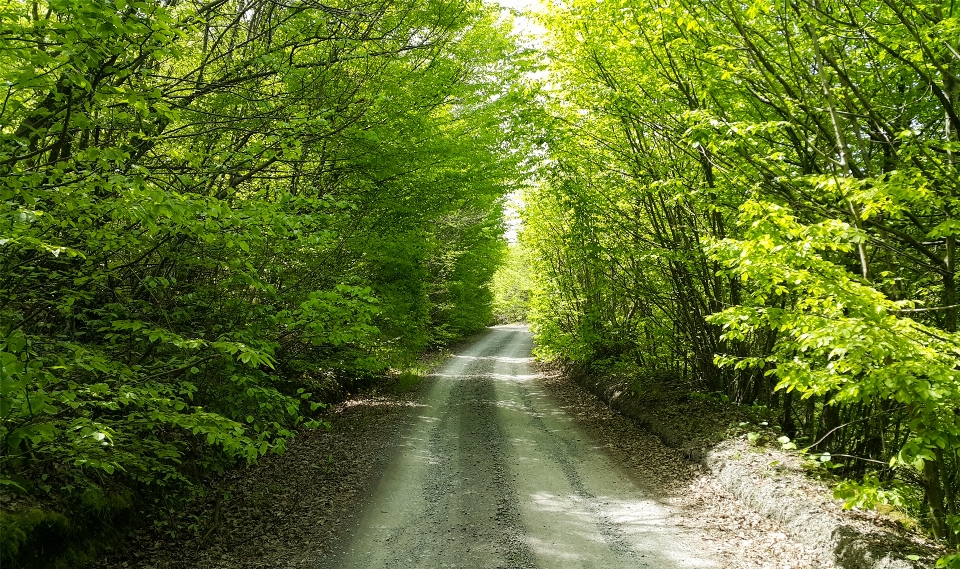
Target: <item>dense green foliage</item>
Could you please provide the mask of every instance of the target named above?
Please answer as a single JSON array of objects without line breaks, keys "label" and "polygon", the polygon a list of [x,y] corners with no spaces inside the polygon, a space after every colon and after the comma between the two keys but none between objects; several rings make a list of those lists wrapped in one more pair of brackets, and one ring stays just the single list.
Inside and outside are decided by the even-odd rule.
[{"label": "dense green foliage", "polygon": [[546,104],[551,118],[543,131],[548,147],[541,187],[528,193],[523,241],[535,252],[537,282],[533,295],[533,320],[542,355],[601,365],[621,362],[634,367],[638,376],[668,373],[698,389],[778,411],[783,432],[810,452],[828,453],[835,471],[856,481],[837,491],[852,505],[888,500],[918,516],[934,535],[956,546],[960,530],[960,338],[957,334],[956,239],[960,232],[960,10],[950,2],[919,4],[894,0],[778,2],[574,0],[548,14],[552,92]]},{"label": "dense green foliage", "polygon": [[494,317],[497,322],[503,324],[526,322],[528,318],[533,283],[531,269],[531,257],[529,251],[519,244],[512,244],[508,247],[506,258],[494,274],[490,286],[494,299],[493,307]]},{"label": "dense green foliage", "polygon": [[[503,252],[501,206],[521,154],[509,137],[518,96],[509,54],[514,50],[494,13],[476,1],[440,0],[409,3],[380,0],[343,4],[235,0],[152,2],[137,0],[10,0],[0,4],[0,451],[3,491],[18,493],[28,502],[68,504],[100,521],[110,517],[89,506],[119,496],[149,497],[160,505],[184,485],[235,463],[282,450],[297,426],[316,424],[310,413],[336,393],[410,359],[421,350],[484,326],[493,319],[488,283]],[[4,555],[13,556],[27,537],[4,531]]]},{"label": "dense green foliage", "polygon": [[[0,10],[0,491],[16,497],[3,507],[2,562],[37,553],[36,543],[112,524],[127,512],[171,508],[190,484],[233,465],[281,451],[297,428],[314,425],[323,402],[408,361],[426,347],[456,338],[492,322],[532,319],[542,357],[634,369],[638,377],[673,377],[699,390],[776,411],[784,434],[848,478],[837,492],[851,505],[893,504],[918,517],[934,535],[956,546],[960,529],[960,337],[957,333],[956,241],[960,231],[960,10],[950,2],[921,4],[891,0],[787,2],[572,0],[545,17],[550,33],[549,86],[538,99],[518,87],[532,67],[492,11],[475,0],[367,1],[340,4],[262,0],[7,0]],[[501,202],[540,159],[535,188],[526,193],[521,245],[503,243]]]}]

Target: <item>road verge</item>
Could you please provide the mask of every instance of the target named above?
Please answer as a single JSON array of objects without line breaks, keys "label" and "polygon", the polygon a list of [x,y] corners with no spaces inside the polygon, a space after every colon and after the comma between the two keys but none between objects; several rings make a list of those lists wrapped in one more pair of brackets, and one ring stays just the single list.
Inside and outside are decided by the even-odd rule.
[{"label": "road verge", "polygon": [[638,396],[635,386],[623,378],[591,374],[583,368],[573,367],[565,370],[569,377],[619,413],[628,417],[662,441],[665,446],[679,450],[687,459],[705,466],[731,495],[755,512],[778,523],[791,537],[821,551],[838,567],[845,569],[928,569],[943,552],[934,545],[877,513],[843,510],[826,485],[805,475],[798,457],[794,454],[749,443],[744,437],[731,437],[725,427],[752,418],[747,410],[737,410],[719,401],[684,399],[668,401],[669,397],[657,397],[657,385],[651,386],[653,397]]}]

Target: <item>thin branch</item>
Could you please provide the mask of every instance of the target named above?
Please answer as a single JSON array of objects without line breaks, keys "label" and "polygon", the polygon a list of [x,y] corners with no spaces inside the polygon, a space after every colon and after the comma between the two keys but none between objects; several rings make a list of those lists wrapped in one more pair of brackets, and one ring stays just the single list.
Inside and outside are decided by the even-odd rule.
[{"label": "thin branch", "polygon": [[903,309],[896,311],[899,313],[916,313],[936,311],[949,310],[957,308],[960,308],[960,304],[955,304],[946,306],[938,307],[918,308],[910,309]]}]

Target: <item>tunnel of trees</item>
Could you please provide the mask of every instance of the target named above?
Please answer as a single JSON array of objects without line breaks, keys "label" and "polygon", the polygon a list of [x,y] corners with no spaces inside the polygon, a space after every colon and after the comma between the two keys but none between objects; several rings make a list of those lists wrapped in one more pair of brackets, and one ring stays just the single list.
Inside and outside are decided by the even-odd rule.
[{"label": "tunnel of trees", "polygon": [[[495,321],[530,318],[540,358],[630,373],[639,389],[652,378],[775,412],[788,444],[816,454],[846,480],[838,490],[851,506],[895,505],[916,518],[937,538],[956,547],[960,530],[960,390],[956,243],[960,227],[960,8],[951,0],[921,4],[908,0],[655,0],[572,0],[551,5],[540,15],[546,35],[519,45],[502,10],[475,0],[5,0],[0,12],[0,494],[17,496],[18,510],[0,506],[1,563],[21,558],[47,535],[91,535],[138,515],[170,508],[211,475],[283,450],[298,429],[322,426],[321,407],[408,364],[426,349],[458,339]],[[520,187],[523,221],[518,244],[504,239],[504,197]]]},{"label": "tunnel of trees", "polygon": [[433,347],[482,327],[492,320],[488,282],[504,252],[501,201],[522,170],[518,68],[520,62],[497,11],[476,2],[376,0],[335,6],[311,0],[13,0],[0,3],[0,414],[2,492],[34,497],[42,507],[2,513],[4,564],[33,544],[32,533],[110,523],[112,516],[167,507],[191,484],[232,465],[282,451],[296,428],[315,425],[317,407]]},{"label": "tunnel of trees", "polygon": [[958,544],[960,475],[960,385],[958,367],[956,243],[960,225],[960,10],[953,2],[916,3],[908,0],[617,1],[572,0],[546,16],[550,49],[549,122],[543,124],[546,156],[537,186],[525,193],[524,253],[535,257],[532,317],[542,357],[567,359],[600,368],[626,364],[642,390],[644,378],[664,378],[747,405],[763,405],[775,410],[789,443],[819,453],[849,480],[839,491],[853,505],[895,504],[913,512],[938,538]]}]

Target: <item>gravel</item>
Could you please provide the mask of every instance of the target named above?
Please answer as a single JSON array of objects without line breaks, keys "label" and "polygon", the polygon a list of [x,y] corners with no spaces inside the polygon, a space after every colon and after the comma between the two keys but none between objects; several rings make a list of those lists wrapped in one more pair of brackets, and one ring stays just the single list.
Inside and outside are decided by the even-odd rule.
[{"label": "gravel", "polygon": [[918,569],[934,566],[937,557],[945,552],[917,534],[906,531],[891,520],[872,511],[842,510],[839,501],[832,499],[829,488],[805,476],[801,462],[796,454],[750,443],[742,436],[721,442],[707,454],[706,463],[725,488],[731,492],[743,503],[764,516],[780,523],[792,537],[810,546],[822,549],[837,565],[846,569]]},{"label": "gravel", "polygon": [[378,478],[396,446],[399,435],[418,405],[416,394],[368,394],[354,396],[333,408],[327,417],[333,428],[301,432],[282,456],[265,457],[257,466],[234,470],[212,484],[207,499],[197,502],[170,521],[175,524],[195,523],[198,527],[173,533],[163,528],[137,530],[117,552],[91,565],[110,569],[129,568],[157,569],[190,568],[212,569],[298,566],[299,559],[328,554],[349,535],[365,495]]},{"label": "gravel", "polygon": [[[749,443],[730,426],[749,421],[755,430],[765,417],[754,416],[752,410],[710,398],[691,398],[684,389],[655,382],[641,386],[641,393],[633,393],[624,378],[592,376],[579,369],[567,370],[545,369],[543,376],[555,397],[565,400],[583,421],[607,436],[622,460],[633,461],[635,468],[651,473],[652,485],[659,488],[722,549],[726,567],[838,567],[846,569],[899,569],[931,567],[944,550],[885,516],[872,511],[843,510],[827,485],[806,475],[796,454]],[[646,457],[661,455],[669,458],[658,465]],[[633,441],[624,444],[617,433],[629,433]],[[908,555],[918,555],[918,561],[909,562]],[[683,473],[684,461],[689,471]]]},{"label": "gravel", "polygon": [[[301,433],[283,456],[269,457],[254,467],[236,470],[212,484],[208,496],[171,521],[195,526],[172,536],[162,528],[137,531],[119,552],[96,563],[97,567],[183,568],[334,567],[512,567],[615,567],[833,568],[830,557],[822,546],[798,541],[781,525],[735,500],[717,478],[685,449],[666,447],[658,437],[612,410],[559,370],[532,367],[529,334],[520,327],[497,327],[426,380],[415,393],[357,394],[330,411],[331,429]],[[694,431],[698,417],[689,417]]]},{"label": "gravel", "polygon": [[[620,463],[626,465],[647,490],[676,508],[682,525],[699,531],[716,553],[722,567],[730,569],[770,569],[833,568],[832,562],[822,549],[811,547],[788,536],[784,528],[743,505],[724,489],[717,478],[699,464],[686,458],[682,450],[665,446],[659,438],[610,408],[560,370],[544,368],[538,381],[555,400]],[[690,417],[692,423],[698,418]]]}]

